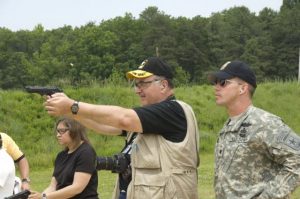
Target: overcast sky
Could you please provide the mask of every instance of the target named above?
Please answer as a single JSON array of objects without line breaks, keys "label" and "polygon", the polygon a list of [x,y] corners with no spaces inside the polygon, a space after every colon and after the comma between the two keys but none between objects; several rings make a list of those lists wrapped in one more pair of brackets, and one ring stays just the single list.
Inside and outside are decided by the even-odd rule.
[{"label": "overcast sky", "polygon": [[251,12],[257,13],[266,7],[267,7],[279,12],[280,7],[282,4],[282,0],[0,0],[0,27],[5,27],[11,30],[16,31],[22,29],[32,30],[37,24],[41,24],[47,30],[70,25],[74,27],[79,27],[88,23],[89,22],[94,22],[98,24],[103,20],[111,19],[118,16],[124,16],[126,12],[131,14],[138,19],[140,13],[146,8],[150,6],[156,6],[161,11],[174,17],[183,16],[190,18],[199,15],[203,17],[209,17],[212,13],[221,11],[237,6],[243,5],[249,8]]}]

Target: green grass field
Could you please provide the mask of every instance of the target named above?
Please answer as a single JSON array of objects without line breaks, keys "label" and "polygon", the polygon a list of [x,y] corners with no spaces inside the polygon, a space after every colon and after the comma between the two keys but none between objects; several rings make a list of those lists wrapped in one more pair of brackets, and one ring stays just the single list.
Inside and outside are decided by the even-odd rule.
[{"label": "green grass field", "polygon": [[[199,169],[199,182],[198,186],[199,194],[199,198],[204,199],[214,199],[213,180],[213,171],[214,159],[213,154],[206,154],[200,154],[201,162]],[[101,199],[110,199],[111,197],[115,182],[116,174],[113,174],[109,171],[99,171],[98,174],[99,181],[98,192],[100,195]],[[52,168],[47,168],[49,169],[33,170],[31,172],[31,179],[32,183],[31,185],[33,190],[41,191],[49,185],[52,172]],[[300,188],[297,188],[292,195],[291,199],[300,199]]]},{"label": "green grass field", "polygon": [[[0,90],[0,99],[1,103],[0,110],[0,131],[8,133],[15,140],[26,155],[29,161],[31,170],[32,188],[38,191],[42,191],[47,186],[50,181],[52,170],[51,166],[56,156],[57,152],[61,150],[56,141],[53,131],[55,118],[49,116],[45,111],[43,105],[44,100],[38,95],[29,94],[19,90],[13,91],[4,91]],[[214,199],[213,180],[213,170],[214,164],[213,151],[218,132],[221,128],[227,117],[227,115],[224,109],[216,106],[212,86],[206,85],[195,85],[176,88],[175,92],[177,98],[188,103],[193,107],[198,123],[200,130],[200,137],[201,165],[199,169],[199,191],[201,199]],[[298,82],[294,81],[287,81],[285,82],[277,81],[275,82],[267,82],[259,84],[254,96],[254,105],[264,109],[279,116],[296,132],[300,135],[300,102],[299,98],[300,94],[300,86]],[[84,88],[63,88],[66,93],[71,97],[77,100],[91,103],[117,105],[125,107],[133,107],[139,104],[138,99],[130,87],[117,87],[113,85],[103,86],[95,85]],[[102,136],[89,131],[89,138],[96,151],[98,156],[110,156],[118,152],[124,146],[124,141],[120,137],[112,136]],[[110,198],[115,182],[115,175],[106,170],[99,173],[99,192],[102,199]],[[300,189],[298,188],[292,196],[292,199],[300,199]]]}]

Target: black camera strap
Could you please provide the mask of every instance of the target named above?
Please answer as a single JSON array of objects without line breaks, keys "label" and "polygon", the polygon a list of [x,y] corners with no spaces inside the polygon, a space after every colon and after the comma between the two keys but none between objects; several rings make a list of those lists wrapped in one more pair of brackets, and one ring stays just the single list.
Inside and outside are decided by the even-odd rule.
[{"label": "black camera strap", "polygon": [[0,149],[2,149],[2,137],[0,132]]},{"label": "black camera strap", "polygon": [[125,141],[125,145],[122,150],[122,153],[126,154],[130,154],[132,146],[132,144],[137,135],[137,133],[135,132],[133,133],[131,133],[127,138]]}]

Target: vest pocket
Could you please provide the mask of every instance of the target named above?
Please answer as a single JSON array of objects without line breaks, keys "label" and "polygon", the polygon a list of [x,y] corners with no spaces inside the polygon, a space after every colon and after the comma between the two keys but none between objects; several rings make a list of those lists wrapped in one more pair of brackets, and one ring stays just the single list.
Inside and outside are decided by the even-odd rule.
[{"label": "vest pocket", "polygon": [[164,176],[154,171],[151,174],[151,170],[142,174],[138,174],[135,176],[134,185],[134,198],[141,198],[141,196],[143,196],[142,198],[148,199],[176,199],[176,189],[174,184],[170,177]]},{"label": "vest pocket", "polygon": [[158,149],[157,145],[157,141],[156,137],[148,135],[139,135],[136,139],[136,143],[134,143],[132,150],[131,158],[132,164],[135,168],[146,169],[159,169],[160,167],[160,162]]}]

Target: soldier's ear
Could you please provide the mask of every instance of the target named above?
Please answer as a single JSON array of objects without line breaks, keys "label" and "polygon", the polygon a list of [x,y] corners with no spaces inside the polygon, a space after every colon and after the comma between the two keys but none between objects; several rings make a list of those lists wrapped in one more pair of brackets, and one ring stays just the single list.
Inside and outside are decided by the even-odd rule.
[{"label": "soldier's ear", "polygon": [[245,84],[241,86],[240,90],[240,94],[244,93],[247,88],[247,85]]}]

